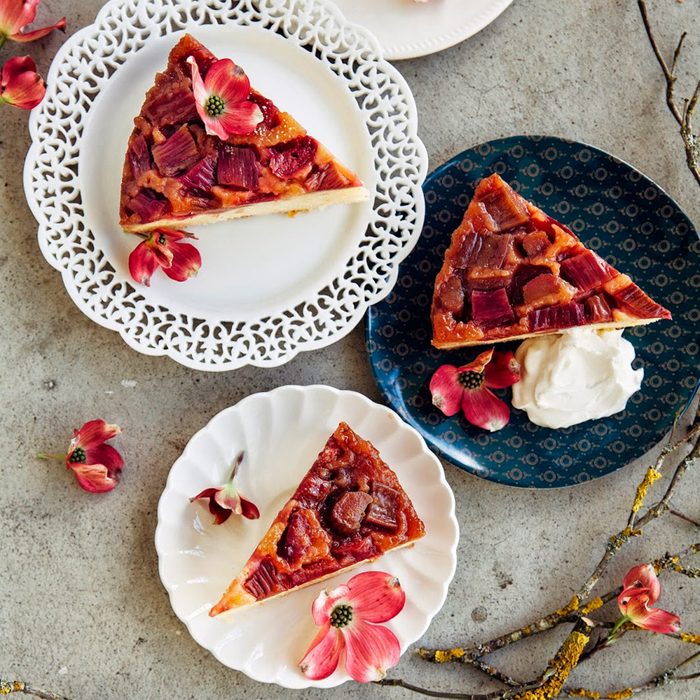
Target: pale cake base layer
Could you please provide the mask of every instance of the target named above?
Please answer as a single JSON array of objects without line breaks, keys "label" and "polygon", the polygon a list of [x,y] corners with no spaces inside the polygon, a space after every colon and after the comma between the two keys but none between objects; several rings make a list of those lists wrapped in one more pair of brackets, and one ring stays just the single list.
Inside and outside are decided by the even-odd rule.
[{"label": "pale cake base layer", "polygon": [[237,602],[224,610],[214,613],[216,606],[208,613],[212,617],[226,614],[242,607],[247,608],[264,603],[268,601],[274,600],[296,591],[346,573],[361,565],[373,562],[387,554],[413,545],[421,538],[417,538],[381,553],[375,557],[363,560],[304,583],[269,597],[258,600],[242,588],[241,584],[236,585],[237,581],[233,583],[229,590],[236,586],[238,595]]},{"label": "pale cake base layer", "polygon": [[190,216],[165,218],[153,222],[142,224],[122,225],[125,231],[135,233],[144,233],[160,228],[179,228],[185,225],[204,225],[246,217],[320,209],[333,204],[358,202],[366,200],[370,194],[363,186],[343,189],[318,191],[286,198],[243,205],[236,207],[208,212],[204,212]]},{"label": "pale cake base layer", "polygon": [[461,341],[453,343],[437,343],[431,340],[431,344],[438,349],[454,349],[473,346],[486,345],[491,345],[496,343],[518,341],[538,336],[560,334],[565,331],[575,328],[591,328],[597,331],[612,330],[635,326],[646,325],[650,323],[664,319],[656,318],[651,319],[645,319],[620,321],[597,324],[588,324],[553,330],[545,330],[538,332],[518,335],[495,339],[467,341]]}]

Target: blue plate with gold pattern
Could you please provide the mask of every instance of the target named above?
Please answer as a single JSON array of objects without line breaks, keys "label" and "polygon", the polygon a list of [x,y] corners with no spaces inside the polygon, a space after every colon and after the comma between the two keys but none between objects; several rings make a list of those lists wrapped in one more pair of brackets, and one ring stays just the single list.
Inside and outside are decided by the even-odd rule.
[{"label": "blue plate with gold pattern", "polygon": [[[417,246],[401,265],[396,285],[387,298],[369,309],[366,326],[367,350],[378,387],[390,405],[422,434],[432,449],[463,469],[483,478],[509,485],[540,488],[570,486],[611,473],[644,454],[662,439],[673,423],[675,412],[689,397],[698,379],[698,330],[700,326],[700,241],[693,225],[676,203],[652,181],[623,161],[590,146],[553,137],[518,136],[492,141],[464,151],[430,174],[425,182],[426,222]],[[432,406],[428,384],[434,370],[443,363],[461,365],[477,355],[477,348],[442,352],[431,346],[430,311],[433,285],[453,230],[458,226],[479,180],[496,171],[518,192],[567,225],[591,248],[621,271],[630,275],[649,295],[670,310],[674,319],[628,329],[624,333],[636,348],[635,367],[643,366],[645,373],[641,390],[631,397],[625,410],[613,416],[560,430],[545,429],[530,422],[524,412],[511,408],[511,422],[503,429],[492,434],[469,425],[460,414],[449,419]],[[510,390],[496,392],[510,401]]]}]

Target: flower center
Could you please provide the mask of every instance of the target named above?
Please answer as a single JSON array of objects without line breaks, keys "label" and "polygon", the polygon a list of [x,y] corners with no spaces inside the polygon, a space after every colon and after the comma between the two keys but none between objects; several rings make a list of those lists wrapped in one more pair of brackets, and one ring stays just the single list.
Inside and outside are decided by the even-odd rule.
[{"label": "flower center", "polygon": [[346,604],[342,604],[335,607],[332,611],[330,617],[330,623],[333,627],[342,628],[348,625],[352,619],[353,615],[352,607]]},{"label": "flower center", "polygon": [[459,374],[458,380],[465,389],[472,390],[479,389],[482,385],[484,380],[483,377],[483,372],[467,371]]},{"label": "flower center", "polygon": [[205,104],[205,109],[207,113],[211,116],[217,116],[221,115],[224,111],[225,106],[222,98],[216,95],[211,95],[207,100]]},{"label": "flower center", "polygon": [[158,243],[161,245],[165,245],[167,240],[165,235],[161,233],[158,238]]},{"label": "flower center", "polygon": [[70,454],[69,461],[72,463],[84,463],[86,460],[86,455],[85,451],[82,447],[78,447]]}]

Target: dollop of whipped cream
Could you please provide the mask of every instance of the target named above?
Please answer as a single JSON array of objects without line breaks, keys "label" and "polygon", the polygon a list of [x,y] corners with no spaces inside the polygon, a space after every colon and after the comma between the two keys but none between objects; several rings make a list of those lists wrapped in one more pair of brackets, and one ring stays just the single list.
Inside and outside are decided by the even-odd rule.
[{"label": "dollop of whipped cream", "polygon": [[631,343],[622,338],[622,330],[598,332],[589,328],[574,328],[557,335],[541,336],[525,340],[514,354],[521,366],[521,380],[513,386],[512,406],[527,411],[529,419],[537,425],[552,428],[563,428],[590,420],[606,417],[623,410],[631,395],[640,389],[644,369],[632,369],[635,351]]}]

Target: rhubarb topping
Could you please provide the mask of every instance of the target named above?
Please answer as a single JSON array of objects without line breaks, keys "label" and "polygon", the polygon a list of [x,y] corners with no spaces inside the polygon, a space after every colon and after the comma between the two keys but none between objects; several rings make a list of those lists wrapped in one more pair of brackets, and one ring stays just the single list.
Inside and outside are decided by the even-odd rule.
[{"label": "rhubarb topping", "polygon": [[278,177],[288,179],[301,176],[312,163],[317,150],[317,142],[309,136],[303,136],[271,148],[270,169]]},{"label": "rhubarb topping", "polygon": [[182,126],[163,142],[152,147],[152,156],[159,170],[163,175],[170,176],[177,175],[187,170],[196,163],[200,155],[190,131],[187,126]]},{"label": "rhubarb topping", "polygon": [[256,192],[259,188],[260,170],[255,148],[224,145],[220,151],[217,172],[217,182],[222,185],[232,186]]},{"label": "rhubarb topping", "polygon": [[505,289],[501,288],[491,291],[473,291],[471,295],[471,300],[472,312],[474,320],[479,326],[486,327],[501,325],[505,323],[511,322],[514,318],[513,310],[509,302],[507,294]]}]

